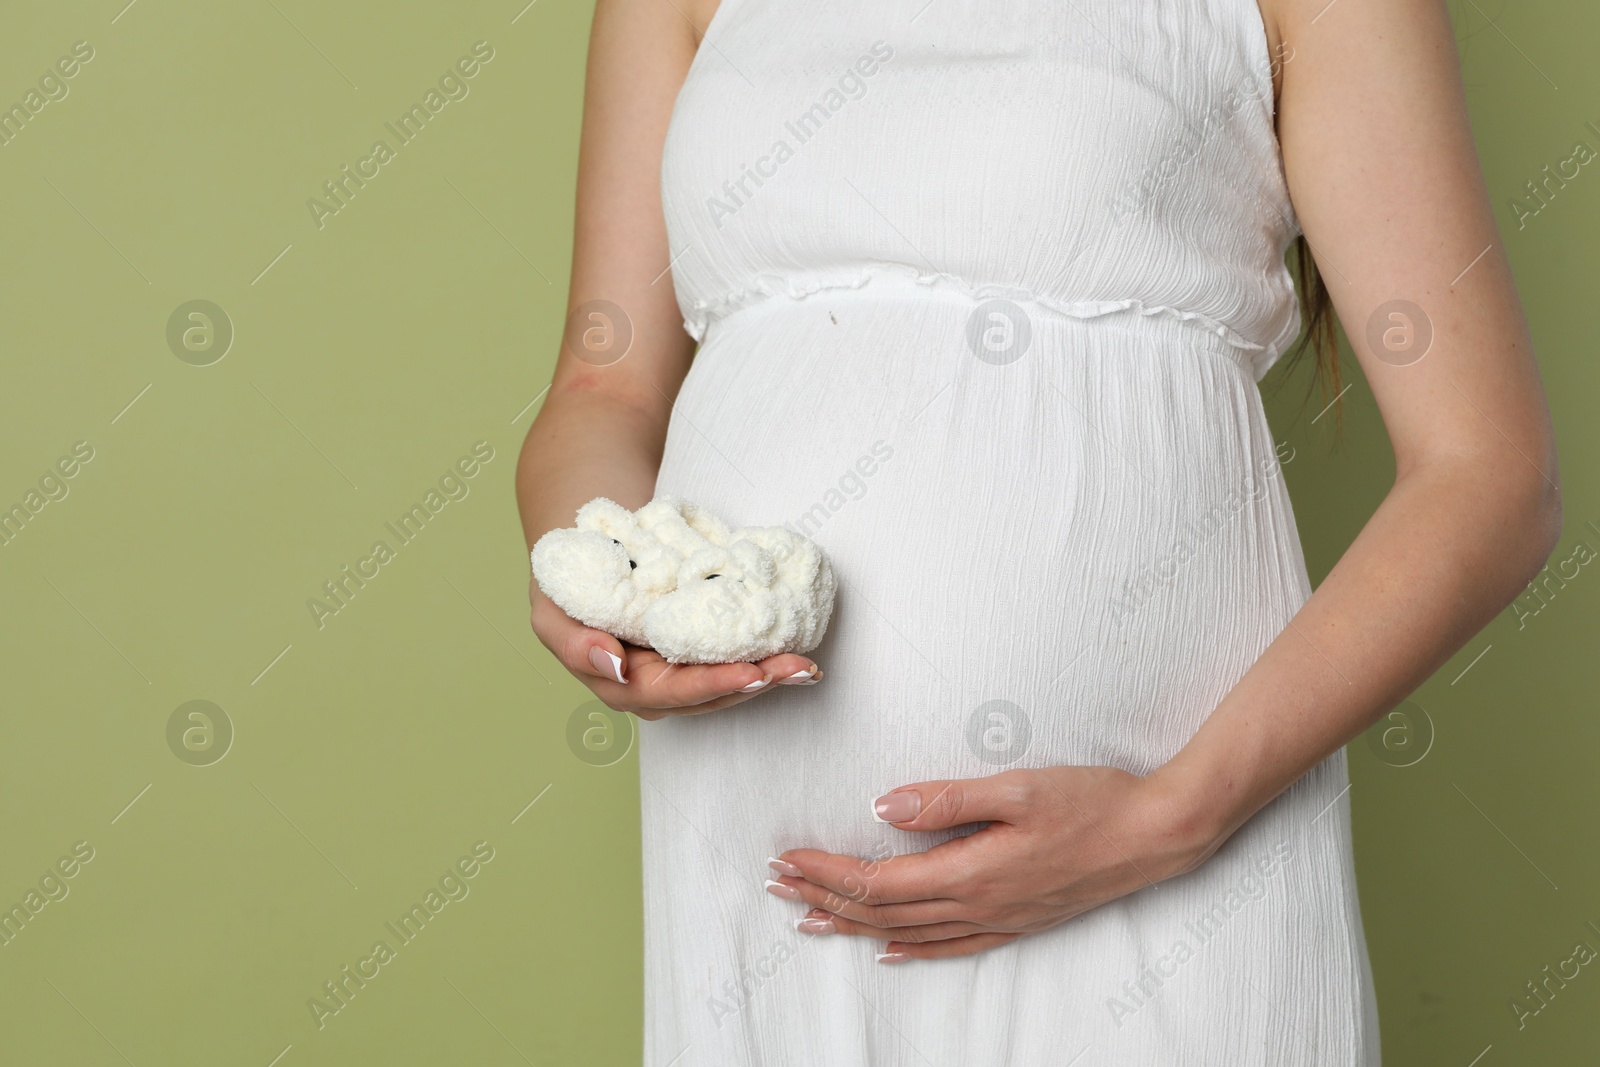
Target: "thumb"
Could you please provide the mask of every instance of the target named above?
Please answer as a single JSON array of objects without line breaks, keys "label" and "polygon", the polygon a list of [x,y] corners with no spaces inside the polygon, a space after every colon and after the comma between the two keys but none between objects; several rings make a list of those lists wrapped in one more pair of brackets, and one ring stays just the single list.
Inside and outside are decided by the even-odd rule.
[{"label": "thumb", "polygon": [[581,655],[572,658],[587,668],[586,673],[622,684],[628,683],[625,674],[626,655],[621,643],[611,634],[592,628],[584,628],[576,640]]},{"label": "thumb", "polygon": [[619,639],[603,630],[587,626],[570,616],[531,582],[530,591],[532,628],[543,644],[553,653],[564,668],[581,679],[586,676],[626,684],[627,653]]},{"label": "thumb", "polygon": [[1013,821],[1019,807],[1026,807],[1019,793],[1020,784],[1008,773],[983,778],[924,782],[900,787],[876,799],[873,804],[873,818],[905,830],[937,830],[983,821]]}]

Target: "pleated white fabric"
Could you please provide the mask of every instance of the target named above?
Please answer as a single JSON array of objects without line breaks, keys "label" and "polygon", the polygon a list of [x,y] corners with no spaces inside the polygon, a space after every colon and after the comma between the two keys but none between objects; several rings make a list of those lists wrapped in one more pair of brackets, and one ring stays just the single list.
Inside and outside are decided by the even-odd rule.
[{"label": "pleated white fabric", "polygon": [[881,966],[875,941],[795,932],[802,906],[765,894],[766,857],[801,846],[873,858],[924,850],[953,834],[908,834],[871,819],[870,799],[902,783],[1064,764],[1102,764],[1147,773],[1177,752],[1310,593],[1298,537],[1256,383],[1298,330],[1283,254],[1296,229],[1272,129],[1270,57],[1254,0],[889,0],[876,4],[723,0],[675,106],[662,181],[677,298],[700,350],[675,405],[657,488],[701,503],[737,525],[789,523],[827,549],[842,583],[818,686],[780,688],[732,711],[640,724],[647,1065],[816,1064],[831,1067],[1038,1064],[1370,1067],[1379,1063],[1376,1011],[1353,874],[1344,753],[1330,757],[1252,819],[1201,870],[1138,892],[1048,931],[969,958]]}]

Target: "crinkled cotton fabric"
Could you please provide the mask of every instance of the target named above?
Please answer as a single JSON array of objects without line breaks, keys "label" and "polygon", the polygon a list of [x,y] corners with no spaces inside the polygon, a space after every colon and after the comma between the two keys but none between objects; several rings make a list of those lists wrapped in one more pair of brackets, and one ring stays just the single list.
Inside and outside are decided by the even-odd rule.
[{"label": "crinkled cotton fabric", "polygon": [[1197,871],[1147,887],[1042,933],[970,957],[882,966],[873,940],[797,933],[804,906],[765,894],[766,858],[800,846],[883,860],[972,830],[908,834],[871,818],[871,798],[903,784],[1073,763],[1151,772],[1179,751],[1310,594],[1282,469],[1294,453],[1271,438],[1256,383],[1299,332],[1284,252],[1297,232],[1273,127],[1273,61],[1253,0],[889,0],[885,2],[722,0],[674,106],[661,179],[676,297],[699,350],[674,406],[656,491],[693,499],[736,525],[789,525],[826,549],[839,581],[831,632],[813,654],[826,673],[819,685],[778,688],[727,711],[639,724],[645,936],[645,1062],[654,1067],[736,1064],[853,1067],[1038,1064],[1370,1067],[1379,1063],[1376,1009],[1353,872],[1345,754],[1333,754],[1258,813]]}]

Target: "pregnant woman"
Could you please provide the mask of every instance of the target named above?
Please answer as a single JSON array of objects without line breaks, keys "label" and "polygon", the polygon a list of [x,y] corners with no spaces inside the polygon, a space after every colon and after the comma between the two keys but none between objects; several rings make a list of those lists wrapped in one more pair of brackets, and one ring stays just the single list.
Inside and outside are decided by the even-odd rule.
[{"label": "pregnant woman", "polygon": [[[750,664],[680,667],[571,620],[532,587],[532,623],[542,642],[607,705],[640,716],[646,1064],[1367,1066],[1379,1063],[1378,1023],[1353,869],[1345,745],[1418,686],[1521,590],[1556,542],[1560,511],[1553,443],[1537,369],[1471,143],[1449,22],[1439,0],[811,0],[598,0],[589,58],[568,331],[551,389],[522,453],[518,490],[529,544],[599,494],[636,509],[658,492],[690,498],[736,525],[792,525],[828,551],[841,582],[831,633],[817,651]],[[1312,594],[1281,469],[1256,383],[1332,298],[1394,444],[1394,486],[1323,584]],[[1298,301],[1284,253],[1303,233],[1319,270]]]}]

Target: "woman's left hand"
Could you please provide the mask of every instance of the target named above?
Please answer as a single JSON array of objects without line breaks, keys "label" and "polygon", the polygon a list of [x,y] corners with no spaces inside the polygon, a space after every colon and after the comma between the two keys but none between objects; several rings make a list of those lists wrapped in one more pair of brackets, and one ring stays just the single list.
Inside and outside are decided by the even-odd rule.
[{"label": "woman's left hand", "polygon": [[1041,931],[1137,890],[1195,868],[1220,845],[1213,818],[1204,818],[1159,774],[1143,777],[1110,767],[1065,767],[1008,771],[986,778],[927,782],[901,787],[875,801],[876,817],[906,831],[927,831],[987,821],[987,827],[920,852],[877,861],[807,849],[788,850],[771,863],[776,877],[766,884],[769,892],[813,906],[797,926],[806,933],[859,935],[887,942],[881,962],[968,955]]}]

